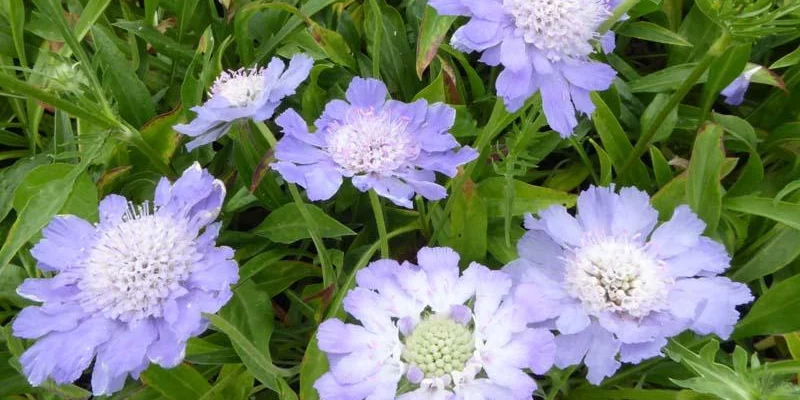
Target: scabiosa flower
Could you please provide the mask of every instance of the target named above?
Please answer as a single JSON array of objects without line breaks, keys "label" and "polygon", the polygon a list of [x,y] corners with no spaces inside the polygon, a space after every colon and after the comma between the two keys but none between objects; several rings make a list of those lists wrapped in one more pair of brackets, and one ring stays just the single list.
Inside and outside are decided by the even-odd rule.
[{"label": "scabiosa flower", "polygon": [[546,372],[552,366],[555,350],[553,336],[548,330],[527,327],[523,312],[509,296],[512,284],[510,276],[501,271],[494,271],[474,262],[459,276],[458,255],[450,248],[422,248],[417,256],[419,266],[406,262],[402,264],[388,259],[374,262],[357,274],[358,286],[347,294],[344,301],[344,310],[360,321],[360,325],[345,323],[337,319],[328,320],[320,325],[317,335],[319,348],[327,354],[332,369],[316,381],[314,385],[323,400],[400,399],[412,400],[439,399],[530,399],[537,383],[523,370],[529,369],[538,374]]},{"label": "scabiosa flower", "polygon": [[266,68],[241,69],[234,71],[224,71],[215,81],[209,93],[210,98],[201,106],[191,108],[197,115],[189,124],[179,124],[174,127],[177,132],[196,138],[185,145],[188,151],[213,142],[227,133],[234,121],[241,119],[251,119],[255,121],[261,121],[271,118],[277,107],[284,98],[295,93],[296,88],[306,79],[313,65],[313,59],[305,54],[297,54],[292,57],[287,69],[281,59],[273,58]]},{"label": "scabiosa flower", "polygon": [[724,102],[730,105],[737,106],[743,103],[745,94],[748,90],[752,77],[763,68],[760,66],[756,66],[745,71],[734,80],[734,81],[721,91],[721,95],[725,97]]},{"label": "scabiosa flower", "polygon": [[355,187],[362,191],[374,190],[398,205],[412,208],[411,198],[417,193],[430,200],[446,198],[446,189],[435,182],[435,171],[452,177],[457,174],[457,167],[478,158],[477,152],[469,147],[458,148],[459,144],[449,132],[455,121],[455,109],[440,103],[429,105],[424,99],[409,104],[387,99],[388,91],[383,82],[373,79],[354,78],[346,93],[347,100],[333,100],[327,104],[323,114],[315,123],[316,133],[310,134],[305,121],[293,110],[288,110],[275,120],[283,130],[285,136],[277,143],[275,156],[278,161],[270,165],[288,181],[304,186],[310,200],[327,200],[338,191],[344,177],[351,177]]},{"label": "scabiosa flower", "polygon": [[728,338],[739,316],[735,307],[753,300],[748,287],[717,275],[728,269],[730,258],[722,245],[702,235],[706,225],[686,206],[678,206],[670,220],[656,227],[658,214],[650,205],[648,194],[633,188],[623,188],[618,195],[613,188],[592,187],[578,196],[576,217],[571,217],[563,206],[554,206],[540,213],[538,219],[527,215],[525,225],[529,230],[518,244],[519,258],[504,269],[521,282],[515,292],[515,300],[527,306],[529,321],[558,330],[556,365],[561,368],[584,361],[588,368],[588,380],[595,384],[614,374],[622,362],[635,363],[659,355],[668,338],[690,329],[700,334],[716,334],[723,338]]},{"label": "scabiosa flower", "polygon": [[94,359],[91,383],[94,395],[108,395],[122,388],[128,375],[136,378],[152,362],[166,368],[177,366],[183,360],[187,339],[203,332],[209,324],[200,314],[217,312],[231,297],[230,285],[238,280],[238,268],[231,248],[214,246],[221,224],[213,223],[221,208],[225,194],[224,185],[195,163],[173,185],[164,177],[156,187],[153,205],[132,206],[124,197],[111,194],[99,204],[100,221],[95,225],[73,215],[56,216],[43,232],[44,238],[31,250],[40,269],[57,273],[51,278],[25,280],[17,289],[18,295],[44,304],[24,308],[13,323],[13,334],[18,337],[39,340],[19,358],[24,372],[32,386],[41,385],[49,376],[59,385],[77,380]]},{"label": "scabiosa flower", "polygon": [[517,111],[537,90],[541,92],[545,115],[550,126],[564,137],[571,135],[577,124],[576,111],[590,116],[594,108],[589,92],[607,90],[617,74],[608,65],[588,59],[593,50],[591,40],[599,39],[604,51],[609,52],[614,49],[614,36],[609,33],[600,38],[597,32],[599,25],[610,16],[617,0],[429,0],[429,4],[442,15],[465,15],[472,19],[454,33],[451,44],[459,50],[483,52],[481,61],[492,66],[502,65],[505,69],[499,74],[496,84],[498,95],[502,97],[509,112]]}]

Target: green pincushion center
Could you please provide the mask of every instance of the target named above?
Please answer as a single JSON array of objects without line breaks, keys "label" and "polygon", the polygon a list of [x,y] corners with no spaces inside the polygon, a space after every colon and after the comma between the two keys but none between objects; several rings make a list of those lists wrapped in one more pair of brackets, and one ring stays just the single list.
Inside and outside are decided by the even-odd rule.
[{"label": "green pincushion center", "polygon": [[420,322],[412,333],[406,338],[403,358],[408,362],[419,367],[424,373],[426,377],[439,377],[454,371],[462,371],[474,350],[473,335],[469,328],[449,319],[443,318],[429,318]]}]

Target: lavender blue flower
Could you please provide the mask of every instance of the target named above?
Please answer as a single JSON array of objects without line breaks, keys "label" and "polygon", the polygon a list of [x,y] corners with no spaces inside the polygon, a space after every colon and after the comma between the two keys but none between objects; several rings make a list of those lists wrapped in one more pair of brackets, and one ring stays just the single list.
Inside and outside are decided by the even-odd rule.
[{"label": "lavender blue flower", "polygon": [[752,78],[762,67],[760,66],[756,66],[744,72],[735,79],[735,80],[720,92],[725,97],[724,102],[730,105],[737,106],[743,103],[745,95],[748,89]]},{"label": "lavender blue flower", "polygon": [[24,372],[32,386],[41,385],[49,376],[59,385],[77,380],[94,359],[91,383],[94,395],[108,395],[122,388],[128,375],[136,378],[152,362],[166,368],[175,367],[183,360],[187,339],[203,332],[209,323],[200,314],[217,312],[231,297],[230,285],[238,280],[238,268],[231,248],[214,246],[221,224],[213,223],[221,208],[225,194],[225,186],[194,163],[173,185],[164,177],[157,185],[152,209],[148,203],[135,207],[118,194],[106,197],[99,205],[100,222],[93,224],[73,215],[56,216],[43,231],[43,239],[31,250],[41,270],[57,273],[51,278],[25,280],[17,289],[18,295],[44,304],[23,308],[13,323],[13,335],[38,341],[19,358]]},{"label": "lavender blue flower", "polygon": [[313,59],[305,54],[297,54],[291,59],[287,69],[281,59],[273,58],[266,68],[241,69],[234,71],[224,71],[216,80],[209,93],[210,98],[201,106],[191,108],[197,115],[189,124],[179,124],[174,127],[177,132],[196,138],[185,145],[188,151],[213,142],[227,133],[234,121],[241,119],[251,119],[255,121],[261,121],[271,118],[275,110],[284,98],[295,93],[296,88],[307,78],[313,65]]},{"label": "lavender blue flower", "polygon": [[[597,28],[609,16],[619,0],[429,0],[429,5],[443,15],[459,15],[471,17],[469,21],[453,34],[452,46],[466,52],[478,51],[483,53],[479,60],[491,66],[503,65],[504,69],[499,75],[496,84],[498,95],[503,98],[507,109],[512,112],[521,108],[537,91],[541,92],[545,115],[550,126],[564,137],[570,136],[577,125],[576,111],[590,116],[594,109],[589,92],[607,90],[617,74],[610,66],[588,59],[593,50],[591,41],[598,38]],[[611,32],[599,37],[601,46],[606,53],[614,50],[614,37]]]},{"label": "lavender blue flower", "polygon": [[668,338],[688,329],[703,335],[714,333],[723,338],[728,338],[740,315],[734,307],[754,300],[747,286],[719,275],[728,268],[730,259],[724,246],[702,235],[706,225],[685,205],[677,207],[671,219],[656,228],[658,213],[649,205],[649,195],[634,188],[624,188],[617,195],[613,188],[593,187],[580,194],[577,202],[578,214],[573,218],[563,206],[554,206],[540,213],[538,219],[527,215],[525,226],[529,230],[518,244],[520,258],[503,268],[520,282],[515,291],[515,301],[527,306],[529,320],[537,326],[558,330],[556,364],[560,368],[584,362],[588,368],[588,380],[595,384],[614,374],[622,362],[634,364],[659,355]]},{"label": "lavender blue flower", "polygon": [[344,309],[360,322],[360,326],[331,318],[320,325],[317,335],[319,348],[327,354],[331,369],[313,384],[323,400],[399,399],[404,400],[445,399],[530,399],[537,383],[524,371],[529,370],[542,375],[552,366],[555,354],[554,336],[547,330],[527,327],[523,312],[509,296],[512,286],[511,277],[501,271],[494,271],[474,262],[459,276],[459,256],[450,248],[422,248],[417,256],[419,266],[406,262],[402,264],[388,259],[374,262],[357,274],[358,286],[348,293],[344,301]]},{"label": "lavender blue flower", "polygon": [[417,193],[430,200],[446,198],[446,189],[435,182],[435,171],[451,177],[457,175],[457,167],[478,158],[477,152],[469,147],[462,147],[449,132],[455,121],[455,109],[440,103],[429,105],[424,99],[409,104],[387,99],[388,91],[383,82],[373,79],[354,78],[346,93],[347,100],[333,100],[327,104],[323,114],[315,123],[316,132],[311,134],[305,121],[293,110],[288,110],[275,120],[283,130],[285,136],[277,143],[275,156],[278,161],[270,165],[288,181],[304,186],[310,200],[327,200],[337,192],[345,177],[351,177],[355,187],[362,191],[373,189],[380,195],[403,207],[412,208],[411,198]]}]

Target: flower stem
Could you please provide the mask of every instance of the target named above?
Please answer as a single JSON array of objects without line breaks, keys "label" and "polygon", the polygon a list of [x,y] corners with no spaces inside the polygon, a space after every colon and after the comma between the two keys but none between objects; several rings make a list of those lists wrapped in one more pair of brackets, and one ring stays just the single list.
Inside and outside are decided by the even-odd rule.
[{"label": "flower stem", "polygon": [[597,31],[599,35],[603,35],[631,9],[638,4],[640,0],[625,0],[616,7],[614,9],[611,16],[607,19],[599,26]]},{"label": "flower stem", "polygon": [[[331,265],[329,257],[318,229],[318,225],[313,219],[297,187],[294,183],[287,182],[287,186],[297,208],[308,228],[309,233],[319,255],[322,270],[323,284],[327,287],[335,283],[335,274]],[[264,136],[273,150],[277,143],[275,136],[267,126],[262,122],[255,122],[254,120],[255,125]]]},{"label": "flower stem", "polygon": [[569,140],[571,144],[575,149],[578,153],[583,162],[589,170],[595,185],[599,185],[601,184],[599,176],[597,174],[589,157],[581,143],[580,144],[574,136],[570,136]]},{"label": "flower stem", "polygon": [[384,214],[378,195],[373,188],[369,193],[370,202],[374,213],[376,224],[378,229],[380,245],[381,257],[382,258],[386,259],[390,257],[389,249],[386,226]]},{"label": "flower stem", "polygon": [[687,78],[670,98],[668,102],[659,112],[650,124],[649,128],[638,140],[633,150],[620,171],[620,175],[624,175],[634,163],[646,152],[650,145],[659,128],[675,107],[677,107],[692,88],[712,64],[728,47],[733,39],[727,32],[723,32],[722,36],[718,38],[696,66]]}]

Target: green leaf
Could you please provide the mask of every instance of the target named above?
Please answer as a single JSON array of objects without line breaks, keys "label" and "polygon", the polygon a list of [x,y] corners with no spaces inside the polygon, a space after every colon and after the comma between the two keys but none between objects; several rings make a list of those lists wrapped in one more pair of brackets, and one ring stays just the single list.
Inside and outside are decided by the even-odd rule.
[{"label": "green leaf", "polygon": [[[652,122],[660,111],[668,104],[670,96],[663,93],[659,93],[654,97],[652,101],[647,107],[640,118],[641,128],[641,132],[648,132],[651,128]],[[654,142],[662,141],[668,139],[676,127],[678,120],[678,111],[677,107],[672,109],[672,110],[665,120],[661,122],[652,140]]]},{"label": "green leaf", "polygon": [[689,47],[693,45],[678,34],[653,23],[645,21],[636,21],[627,23],[614,30],[618,34],[624,36],[637,38],[649,41],[679,46],[685,46]]},{"label": "green leaf", "polygon": [[119,113],[126,120],[138,128],[155,115],[155,107],[148,91],[144,84],[134,73],[133,67],[120,50],[116,47],[111,38],[111,33],[102,26],[98,25],[93,28],[92,32],[96,49],[96,57],[105,68],[105,77],[104,81],[108,86],[119,104]]},{"label": "green leaf", "polygon": [[166,164],[170,163],[173,156],[179,147],[181,139],[180,135],[173,129],[173,126],[184,121],[182,108],[180,107],[165,114],[160,115],[148,121],[142,128],[140,132],[143,140],[149,145],[153,152],[147,158],[138,148],[131,155],[131,163],[138,168],[146,170],[150,168],[150,158],[155,157],[161,160]]},{"label": "green leaf", "polygon": [[[293,15],[281,28],[275,35],[271,37],[258,48],[255,58],[255,62],[261,62],[287,37],[302,24],[303,20],[299,16]],[[303,3],[299,10],[299,14],[309,18],[332,4],[341,0],[308,0]],[[242,20],[241,24],[244,30],[247,28],[247,21],[252,14]],[[237,44],[244,39],[246,40],[246,36],[237,34]],[[244,58],[244,64],[250,64],[252,60]],[[243,54],[240,47],[240,56],[243,56]]]},{"label": "green leaf", "polygon": [[310,34],[319,45],[326,53],[331,60],[337,64],[344,66],[353,71],[357,70],[357,65],[351,50],[343,37],[337,32],[326,28],[315,23],[310,26]]},{"label": "green leaf", "polygon": [[264,290],[273,296],[281,293],[296,282],[302,279],[310,277],[321,277],[321,270],[317,267],[311,264],[297,261],[280,261],[272,265],[258,275],[259,288]]},{"label": "green leaf", "polygon": [[766,198],[753,196],[744,196],[735,198],[725,199],[723,205],[726,209],[752,215],[762,216],[784,224],[795,229],[800,229],[800,205],[782,201],[776,201],[770,198]]},{"label": "green leaf", "polygon": [[148,24],[142,21],[129,21],[121,20],[114,23],[114,26],[121,28],[139,37],[151,45],[160,53],[176,61],[186,65],[190,64],[194,55],[192,49],[163,34]]},{"label": "green leaf", "polygon": [[42,102],[64,111],[74,116],[96,125],[107,128],[117,127],[119,123],[103,114],[96,111],[90,111],[85,109],[81,106],[52,94],[26,82],[18,80],[6,74],[0,74],[0,87],[6,90],[31,98],[36,99]]},{"label": "green leaf", "polygon": [[172,400],[199,399],[211,389],[211,386],[203,375],[187,364],[183,364],[171,369],[164,369],[155,364],[151,364],[149,368],[142,374],[141,379],[144,384],[156,390],[167,398]]},{"label": "green leaf", "polygon": [[[715,362],[715,356],[719,349],[719,342],[713,340],[702,349],[698,355],[676,341],[672,341],[665,349],[666,353],[675,361],[681,363],[694,372],[699,377],[683,380],[669,379],[680,387],[688,388],[697,392],[714,395],[726,400],[751,400],[759,398],[759,390],[748,376],[742,374],[746,371],[735,371],[726,365]],[[745,352],[738,347],[738,352]]]},{"label": "green leaf", "polygon": [[317,379],[323,375],[329,369],[327,357],[318,347],[317,341],[315,333],[305,350],[301,363],[300,380],[300,390],[299,394],[301,399],[306,400],[318,400],[319,396],[317,391],[313,386]]},{"label": "green leaf", "polygon": [[698,133],[693,148],[688,170],[687,195],[687,202],[690,206],[706,224],[706,233],[713,235],[716,231],[722,208],[722,188],[720,183],[722,166],[724,159],[724,152],[722,146],[722,137],[723,131],[720,125],[712,124],[706,124]]},{"label": "green leaf", "polygon": [[461,188],[461,194],[456,198],[450,215],[449,236],[442,239],[443,244],[454,249],[460,254],[463,261],[467,262],[483,260],[487,251],[487,240],[488,218],[486,201],[476,189],[475,185],[471,180],[467,180]]},{"label": "green leaf", "polygon": [[416,51],[416,72],[418,77],[422,79],[423,74],[437,54],[439,48],[447,33],[457,17],[439,15],[432,7],[426,6],[422,19]]},{"label": "green leaf", "polygon": [[20,159],[12,165],[1,170],[0,173],[0,222],[4,219],[12,209],[15,190],[25,177],[35,168],[48,162],[50,158],[46,155],[40,154],[32,158]]},{"label": "green leaf", "polygon": [[800,315],[797,311],[800,306],[800,274],[782,281],[774,285],[768,290],[755,302],[745,318],[740,321],[733,335],[736,338],[742,338],[763,335],[782,334],[800,330]]},{"label": "green leaf", "polygon": [[782,57],[770,65],[768,69],[774,69],[783,68],[795,65],[800,63],[800,47],[786,55]]},{"label": "green leaf", "polygon": [[773,228],[771,232],[766,235],[767,239],[766,242],[760,244],[757,251],[745,264],[740,267],[732,274],[731,279],[742,282],[749,282],[754,280],[776,272],[789,264],[800,256],[800,230],[780,225]]},{"label": "green leaf", "polygon": [[[512,202],[510,211],[512,216],[520,216],[529,213],[535,213],[553,205],[562,205],[569,208],[573,206],[576,200],[575,196],[564,192],[538,186],[531,185],[517,180],[513,180],[514,197]],[[501,217],[505,215],[506,204],[505,189],[507,180],[503,177],[493,177],[480,182],[476,187],[477,194],[486,202],[488,217]]]},{"label": "green leaf", "polygon": [[[251,279],[243,282],[236,288],[230,301],[219,313],[220,318],[224,319],[237,329],[244,337],[263,357],[267,361],[272,363],[269,346],[274,326],[272,307],[269,293],[259,290]],[[233,346],[239,356],[246,352],[238,342],[234,341]]]},{"label": "green leaf", "polygon": [[659,188],[668,184],[674,177],[670,166],[666,159],[658,148],[651,146],[650,149],[650,156],[656,181]]},{"label": "green leaf", "polygon": [[8,13],[7,18],[10,23],[11,34],[20,63],[23,67],[27,67],[28,63],[25,50],[24,34],[25,16],[25,8],[22,0],[9,0],[6,5],[7,11]]},{"label": "green leaf", "polygon": [[[591,95],[596,108],[592,116],[592,119],[600,136],[603,146],[611,159],[614,166],[618,173],[624,166],[628,157],[633,152],[633,147],[628,137],[623,130],[621,125],[606,104],[598,94],[593,92]],[[649,186],[650,180],[647,170],[644,164],[641,160],[636,160],[631,167],[630,172],[633,181],[638,186],[644,188]]]},{"label": "green leaf", "polygon": [[[411,48],[406,33],[405,24],[401,15],[396,9],[386,4],[384,0],[372,0],[367,4],[372,4],[373,1],[379,5],[377,11],[372,5],[366,8],[364,27],[368,53],[374,59],[380,59],[380,77],[384,80],[391,91],[401,93],[403,99],[411,99],[417,92],[419,81],[414,71],[415,59],[414,52]],[[377,14],[381,18],[376,18]]]},{"label": "green leaf", "polygon": [[292,372],[279,368],[272,364],[269,357],[235,325],[221,315],[204,314],[208,318],[215,327],[227,335],[237,347],[237,352],[248,369],[253,375],[257,379],[267,387],[285,398],[292,398],[296,399],[296,395],[282,377],[288,377],[293,375]]},{"label": "green leaf", "polygon": [[[20,213],[33,198],[41,195],[40,191],[52,180],[64,178],[71,174],[78,166],[70,164],[57,163],[49,165],[42,165],[31,171],[20,184],[17,188],[13,200],[14,208]],[[98,213],[98,193],[95,185],[86,173],[81,173],[75,181],[71,193],[63,206],[58,212],[62,214],[72,214],[90,221],[96,221]]]},{"label": "green leaf", "polygon": [[0,273],[12,258],[29,240],[46,226],[50,221],[63,207],[72,192],[76,180],[79,174],[77,168],[66,177],[49,181],[40,187],[38,195],[31,198],[18,213],[17,218],[10,230],[0,250]]},{"label": "green leaf", "polygon": [[414,96],[414,101],[421,99],[425,99],[430,103],[441,102],[445,102],[445,91],[444,82],[443,78],[444,72],[442,72],[427,86]]},{"label": "green leaf", "polygon": [[[292,203],[273,211],[254,231],[254,233],[266,237],[274,242],[288,244],[304,239],[310,238],[309,229],[310,227],[306,224],[299,211],[296,204]],[[323,238],[333,238],[356,234],[352,230],[328,215],[315,205],[307,204],[306,207],[311,215],[312,219],[316,222],[318,231]]]},{"label": "green leaf", "polygon": [[[683,82],[687,80],[698,63],[689,63],[671,66],[635,80],[629,82],[630,89],[632,93],[655,93],[669,91],[677,89]],[[697,83],[704,82],[705,74]]]}]

